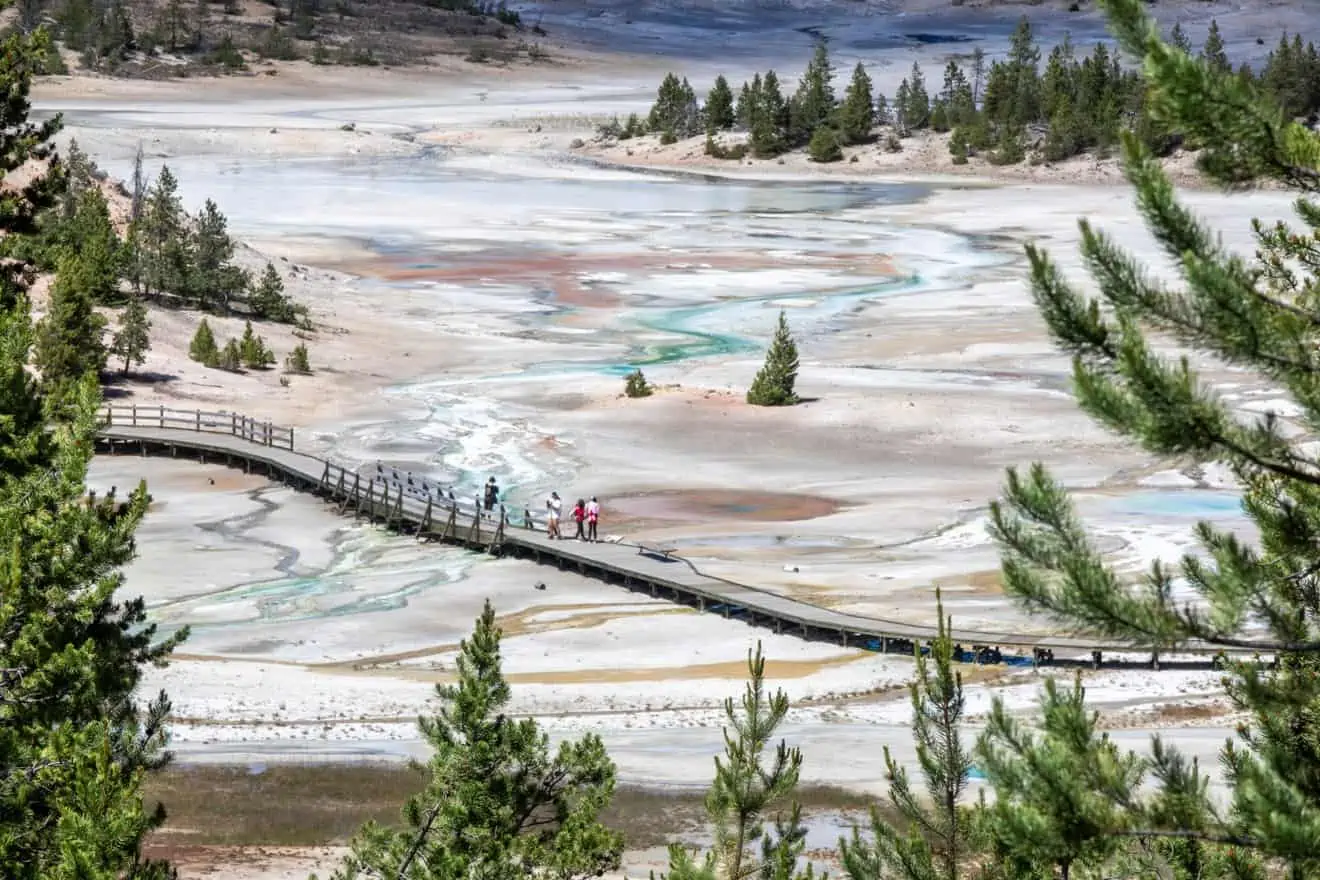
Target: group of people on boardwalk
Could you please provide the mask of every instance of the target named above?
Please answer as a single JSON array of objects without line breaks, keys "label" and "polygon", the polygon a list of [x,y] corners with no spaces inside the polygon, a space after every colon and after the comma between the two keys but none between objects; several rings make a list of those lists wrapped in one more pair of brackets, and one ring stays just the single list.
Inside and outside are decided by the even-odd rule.
[{"label": "group of people on boardwalk", "polygon": [[[598,524],[600,513],[600,507],[597,498],[593,496],[589,501],[579,498],[569,514],[576,526],[574,538],[581,541],[598,542]],[[547,538],[552,539],[563,539],[560,525],[563,503],[557,492],[552,491],[546,501],[547,519]]]}]

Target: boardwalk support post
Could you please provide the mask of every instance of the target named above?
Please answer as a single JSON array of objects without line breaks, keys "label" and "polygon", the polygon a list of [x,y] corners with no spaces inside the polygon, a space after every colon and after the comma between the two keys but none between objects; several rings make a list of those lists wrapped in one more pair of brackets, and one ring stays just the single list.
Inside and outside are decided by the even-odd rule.
[{"label": "boardwalk support post", "polygon": [[1102,662],[1102,652],[1098,650],[1094,650],[1091,652],[1092,656],[1092,669],[1099,669]]},{"label": "boardwalk support post", "polygon": [[1158,650],[1152,651],[1151,664],[1151,668],[1155,671],[1160,671],[1160,655]]},{"label": "boardwalk support post", "polygon": [[442,536],[442,540],[457,539],[457,514],[458,510],[456,502],[450,502],[450,508],[449,515],[444,532]]},{"label": "boardwalk support post", "polygon": [[499,508],[499,520],[494,534],[486,552],[493,554],[502,547],[504,537],[505,521],[505,506],[501,504]]},{"label": "boardwalk support post", "polygon": [[433,502],[432,498],[428,494],[427,502],[421,525],[418,533],[420,537],[424,537],[430,534],[432,526],[432,514]]},{"label": "boardwalk support post", "polygon": [[479,546],[481,541],[481,510],[479,505],[475,512],[473,521],[469,531],[468,540],[470,544]]},{"label": "boardwalk support post", "polygon": [[369,522],[373,519],[374,492],[375,480],[373,479],[368,483],[367,492],[364,504],[359,505],[355,513],[355,518],[361,515],[365,506],[367,516]]}]

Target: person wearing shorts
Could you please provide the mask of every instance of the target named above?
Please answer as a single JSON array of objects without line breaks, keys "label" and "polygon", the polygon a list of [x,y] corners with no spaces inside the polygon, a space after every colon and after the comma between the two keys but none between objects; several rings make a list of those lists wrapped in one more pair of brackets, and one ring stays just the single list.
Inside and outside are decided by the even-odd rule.
[{"label": "person wearing shorts", "polygon": [[546,502],[547,514],[547,537],[550,539],[557,539],[561,537],[560,530],[560,518],[562,510],[562,503],[556,491],[551,493]]}]

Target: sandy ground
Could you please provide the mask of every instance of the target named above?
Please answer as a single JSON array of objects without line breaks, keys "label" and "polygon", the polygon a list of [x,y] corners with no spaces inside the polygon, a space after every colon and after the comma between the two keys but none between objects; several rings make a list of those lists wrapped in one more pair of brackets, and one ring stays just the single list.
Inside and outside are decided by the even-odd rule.
[{"label": "sandy ground", "polygon": [[[1151,460],[1088,423],[1067,394],[1067,362],[1052,351],[1024,286],[1021,241],[1046,242],[1071,276],[1080,277],[1075,217],[1090,215],[1144,260],[1167,267],[1108,165],[996,170],[972,166],[950,187],[946,151],[933,139],[825,169],[798,160],[716,168],[675,147],[571,148],[608,116],[644,111],[663,68],[741,75],[810,42],[775,18],[729,62],[684,39],[680,58],[646,56],[646,46],[682,27],[621,4],[579,21],[573,6],[554,11],[590,44],[609,24],[629,59],[590,57],[546,71],[366,71],[284,66],[275,74],[197,84],[54,80],[37,89],[39,109],[64,112],[69,131],[111,174],[126,175],[136,144],[177,171],[190,209],[214,196],[247,246],[240,259],[254,269],[270,258],[315,319],[311,377],[208,371],[185,358],[197,314],[157,311],[149,381],[115,384],[115,401],[241,411],[300,427],[300,444],[351,463],[384,459],[468,487],[495,473],[513,502],[533,502],[552,487],[606,501],[606,530],[675,542],[704,569],[851,611],[929,621],[937,585],[960,624],[1035,627],[1003,598],[983,517],[1006,466],[1044,459],[1075,491],[1100,543],[1127,569],[1181,553],[1198,516],[1245,526],[1223,473]],[[555,738],[590,728],[605,737],[625,781],[660,786],[701,786],[720,746],[718,701],[739,691],[746,651],[761,639],[775,679],[797,702],[785,734],[807,751],[806,778],[874,792],[882,788],[882,743],[908,761],[906,660],[771,635],[547,569],[423,545],[336,517],[316,501],[218,467],[117,457],[95,463],[98,488],[148,478],[155,499],[128,582],[166,629],[188,623],[195,633],[178,662],[149,680],[176,702],[175,749],[187,762],[337,761],[422,755],[412,719],[452,674],[456,646],[486,597],[499,609],[517,711],[541,717]],[[1213,672],[1088,673],[1089,696],[1122,743],[1141,749],[1151,731],[1169,731],[1208,768],[1232,721]],[[741,401],[778,310],[786,310],[802,348],[801,407],[771,413]],[[866,17],[825,21],[840,38],[839,63],[861,56],[895,82],[915,58],[938,65],[949,47],[877,42],[895,24],[868,5]],[[1286,215],[1283,195],[1193,193],[1187,199],[1238,248],[1248,249],[1246,217]],[[1028,670],[967,669],[974,722],[994,695],[1029,713],[1039,683]],[[212,877],[280,877],[306,873],[326,853],[249,853]],[[1206,378],[1245,411],[1287,411],[1278,394],[1244,376],[1213,369]],[[1216,4],[1190,23],[1217,15],[1234,51],[1251,52],[1262,15]],[[958,12],[985,16],[982,43],[999,52],[1019,9]],[[644,401],[622,399],[620,376],[640,364],[661,391]],[[903,30],[950,28],[948,13],[910,9]],[[259,328],[281,358],[296,341],[287,327]],[[1042,11],[1046,33],[1095,21]],[[681,163],[703,176],[617,167]],[[222,338],[242,326],[212,319]]]}]

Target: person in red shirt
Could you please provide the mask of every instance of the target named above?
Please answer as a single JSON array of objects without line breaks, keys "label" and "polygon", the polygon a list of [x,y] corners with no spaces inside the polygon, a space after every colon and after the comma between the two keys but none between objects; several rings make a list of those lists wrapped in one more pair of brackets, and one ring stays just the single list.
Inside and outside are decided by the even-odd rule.
[{"label": "person in red shirt", "polygon": [[576,524],[576,531],[575,538],[581,541],[585,541],[586,537],[584,529],[584,522],[586,518],[586,507],[584,499],[579,498],[577,501],[571,515]]}]

